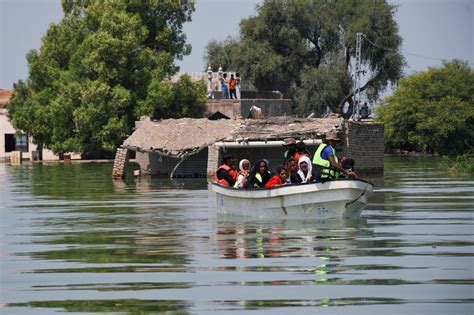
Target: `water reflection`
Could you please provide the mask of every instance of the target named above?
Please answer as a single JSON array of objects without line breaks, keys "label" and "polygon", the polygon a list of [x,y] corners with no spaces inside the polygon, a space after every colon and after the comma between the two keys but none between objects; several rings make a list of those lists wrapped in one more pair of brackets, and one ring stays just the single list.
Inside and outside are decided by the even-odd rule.
[{"label": "water reflection", "polygon": [[76,300],[54,301],[39,301],[24,303],[16,303],[9,306],[14,307],[25,312],[29,312],[28,309],[21,309],[26,307],[31,308],[42,308],[61,309],[61,312],[85,312],[116,313],[118,312],[128,314],[154,314],[161,313],[184,314],[190,314],[187,310],[190,306],[188,302],[184,301],[168,300],[151,300],[129,299],[122,299],[118,300]]},{"label": "water reflection", "polygon": [[387,158],[384,178],[369,179],[376,183],[376,190],[360,220],[283,221],[255,220],[217,215],[214,196],[208,192],[205,180],[175,180],[128,177],[126,181],[114,181],[110,178],[112,164],[26,165],[15,167],[0,165],[0,180],[6,184],[0,187],[1,206],[2,278],[1,298],[4,314],[49,314],[56,311],[71,313],[76,312],[141,314],[168,313],[218,314],[251,310],[257,313],[359,314],[384,313],[442,313],[471,314],[473,305],[474,225],[474,177],[448,174],[439,169],[436,159]]},{"label": "water reflection", "polygon": [[358,235],[363,234],[362,230],[366,222],[363,218],[359,220],[337,219],[302,221],[294,220],[260,222],[240,220],[231,216],[219,215],[217,226],[217,241],[223,257],[230,259],[261,258],[270,257],[317,257],[323,255],[335,255],[343,248],[348,248]]}]

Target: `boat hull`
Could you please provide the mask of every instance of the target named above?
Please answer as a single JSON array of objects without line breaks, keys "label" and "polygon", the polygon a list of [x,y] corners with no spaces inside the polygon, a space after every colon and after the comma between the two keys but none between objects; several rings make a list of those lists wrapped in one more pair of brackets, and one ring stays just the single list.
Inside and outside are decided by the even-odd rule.
[{"label": "boat hull", "polygon": [[218,212],[222,214],[262,218],[284,218],[307,219],[352,218],[358,218],[368,202],[368,196],[373,192],[373,184],[360,180],[338,180],[321,183],[316,183],[300,185],[292,185],[277,187],[269,190],[243,189],[237,189],[222,186],[216,183],[211,183],[211,188],[216,194]]}]

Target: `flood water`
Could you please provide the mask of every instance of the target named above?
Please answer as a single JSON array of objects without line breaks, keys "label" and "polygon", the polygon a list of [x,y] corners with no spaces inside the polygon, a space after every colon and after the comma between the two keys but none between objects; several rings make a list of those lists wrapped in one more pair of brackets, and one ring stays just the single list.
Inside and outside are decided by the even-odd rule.
[{"label": "flood water", "polygon": [[440,169],[436,158],[386,158],[384,178],[370,178],[376,185],[375,192],[359,220],[293,221],[234,220],[217,216],[214,196],[208,191],[205,180],[128,179],[114,182],[111,177],[112,164],[26,164],[19,166],[0,164],[1,314],[244,314],[474,314],[474,176],[451,174]]}]

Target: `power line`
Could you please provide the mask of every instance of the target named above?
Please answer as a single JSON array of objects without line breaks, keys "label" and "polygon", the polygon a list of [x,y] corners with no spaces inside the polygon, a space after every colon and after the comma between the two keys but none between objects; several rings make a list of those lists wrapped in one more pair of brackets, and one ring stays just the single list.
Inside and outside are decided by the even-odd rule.
[{"label": "power line", "polygon": [[[403,53],[406,55],[417,57],[419,58],[432,60],[441,61],[448,60],[446,59],[438,58],[434,57],[426,56],[418,54],[407,52],[403,50]],[[362,35],[369,43],[375,47],[385,50],[389,51],[398,52],[396,49],[391,48],[380,45],[375,43],[369,39],[366,35],[362,33]],[[470,62],[468,62],[469,65],[474,66],[474,63]]]}]

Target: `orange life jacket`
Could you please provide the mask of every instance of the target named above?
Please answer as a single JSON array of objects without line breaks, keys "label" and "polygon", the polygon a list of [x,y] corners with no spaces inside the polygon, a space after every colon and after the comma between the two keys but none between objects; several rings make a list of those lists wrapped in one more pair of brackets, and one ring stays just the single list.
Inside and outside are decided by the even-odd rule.
[{"label": "orange life jacket", "polygon": [[236,170],[225,164],[223,164],[219,166],[218,169],[216,172],[216,178],[218,183],[224,186],[230,186],[230,185],[224,178],[222,179],[218,179],[217,176],[217,172],[218,171],[221,169],[227,171],[230,176],[235,180],[236,180],[238,176],[238,172]]}]

